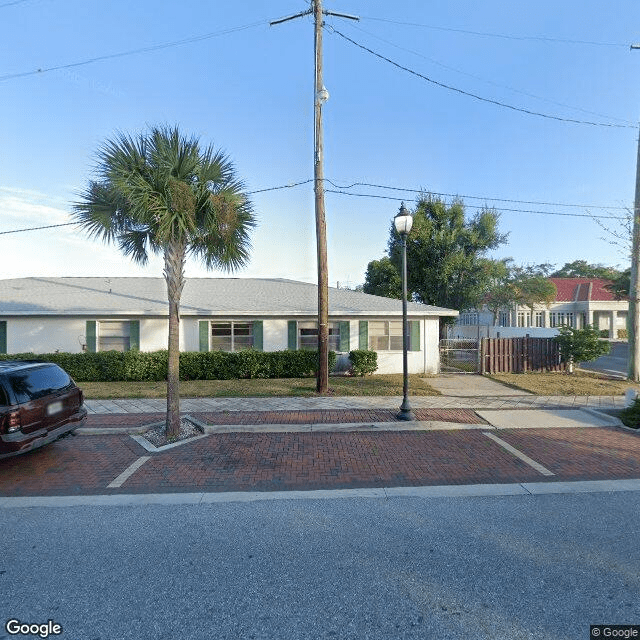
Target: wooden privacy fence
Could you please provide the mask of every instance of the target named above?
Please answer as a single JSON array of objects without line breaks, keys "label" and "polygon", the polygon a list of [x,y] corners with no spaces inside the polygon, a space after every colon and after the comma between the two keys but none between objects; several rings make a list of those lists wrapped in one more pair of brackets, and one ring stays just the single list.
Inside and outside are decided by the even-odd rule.
[{"label": "wooden privacy fence", "polygon": [[565,369],[565,364],[561,362],[559,344],[551,338],[541,338],[521,337],[519,338],[482,338],[480,349],[480,373],[521,373],[531,371],[560,371]]}]

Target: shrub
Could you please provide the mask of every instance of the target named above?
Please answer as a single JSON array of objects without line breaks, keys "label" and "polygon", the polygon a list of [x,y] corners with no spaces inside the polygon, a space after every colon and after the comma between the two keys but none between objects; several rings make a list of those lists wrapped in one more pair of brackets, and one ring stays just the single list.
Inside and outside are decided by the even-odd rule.
[{"label": "shrub", "polygon": [[351,374],[361,376],[374,373],[378,369],[377,358],[377,352],[366,350],[353,350],[349,352],[349,359],[351,363]]},{"label": "shrub", "polygon": [[617,331],[617,335],[618,339],[625,340],[629,339],[628,338],[628,330],[626,329],[618,329]]},{"label": "shrub", "polygon": [[577,362],[590,361],[609,353],[610,347],[608,343],[600,339],[599,331],[590,326],[588,326],[583,329],[578,329],[568,326],[562,326],[559,330],[559,335],[554,337],[554,340],[559,343],[562,361],[568,363],[570,373],[572,370],[573,364]]},{"label": "shrub", "polygon": [[[264,352],[248,350],[231,353],[219,351],[207,352],[184,352],[180,354],[180,380],[217,380],[260,378],[287,378],[312,376],[316,374],[318,359],[317,351],[294,351]],[[167,379],[168,352],[164,350],[153,352],[143,352],[133,350],[126,352],[111,351],[92,353],[60,353],[38,354],[29,353],[0,355],[0,360],[35,360],[57,364],[67,371],[74,380],[86,382],[131,381],[162,381]],[[329,368],[334,369],[337,357],[332,350],[329,354]]]},{"label": "shrub", "polygon": [[619,416],[623,423],[627,426],[636,429],[640,428],[640,397],[637,397],[631,406],[627,407],[620,412]]}]

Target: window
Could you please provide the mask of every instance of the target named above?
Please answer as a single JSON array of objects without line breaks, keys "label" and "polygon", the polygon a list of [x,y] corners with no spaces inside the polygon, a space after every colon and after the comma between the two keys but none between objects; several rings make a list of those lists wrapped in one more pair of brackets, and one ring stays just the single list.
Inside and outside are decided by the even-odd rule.
[{"label": "window", "polygon": [[566,325],[574,327],[574,313],[552,312],[550,315],[550,327],[558,327]]},{"label": "window", "polygon": [[511,315],[509,311],[501,311],[499,314],[499,326],[504,327],[510,326],[511,319]]},{"label": "window", "polygon": [[528,312],[518,312],[517,317],[517,327],[531,327],[531,314]]},{"label": "window", "polygon": [[544,327],[544,312],[540,311],[536,311],[534,315],[534,326],[537,327]]},{"label": "window", "polygon": [[211,337],[210,348],[214,351],[224,351],[228,352],[244,350],[253,348],[254,344],[253,322],[211,322]]},{"label": "window", "polygon": [[[302,350],[316,350],[318,347],[317,332],[317,322],[306,322],[297,322],[298,336],[298,348]],[[328,344],[329,350],[335,351],[339,351],[340,341],[340,322],[330,322],[328,326],[329,333]]]},{"label": "window", "polygon": [[370,321],[368,325],[368,348],[371,350],[380,351],[391,350],[402,351],[403,347],[403,340],[402,321]]},{"label": "window", "polygon": [[9,382],[16,397],[17,402],[22,403],[28,402],[56,392],[69,387],[72,383],[71,379],[67,373],[55,364],[46,366],[27,369],[18,371],[9,375]]},{"label": "window", "polygon": [[122,352],[127,351],[131,348],[131,323],[128,321],[100,321],[98,324],[98,351],[108,351],[113,350]]},{"label": "window", "polygon": [[479,324],[479,317],[477,312],[468,312],[460,314],[458,322],[459,325],[467,326],[471,326]]}]

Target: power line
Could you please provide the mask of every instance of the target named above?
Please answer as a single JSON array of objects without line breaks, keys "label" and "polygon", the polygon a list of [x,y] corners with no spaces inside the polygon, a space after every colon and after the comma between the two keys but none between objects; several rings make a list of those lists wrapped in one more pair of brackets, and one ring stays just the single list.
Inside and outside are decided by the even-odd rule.
[{"label": "power line", "polygon": [[484,97],[435,80],[398,63],[383,55],[365,46],[350,38],[330,25],[326,25],[326,28],[361,49],[384,61],[400,69],[418,77],[430,83],[440,87],[475,99],[484,102],[522,113],[547,119],[576,124],[583,124],[593,126],[613,128],[635,128],[635,125],[597,122],[593,121],[574,119],[540,112],[519,107],[496,100]]},{"label": "power line", "polygon": [[461,29],[418,23],[407,22],[367,16],[361,16],[361,19],[384,22],[393,24],[418,27],[435,30],[460,33],[468,35],[497,38],[521,41],[535,41],[564,44],[572,44],[596,46],[607,47],[628,47],[628,43],[619,43],[596,41],[573,39],[566,39],[543,36],[533,36],[506,34]]},{"label": "power line", "polygon": [[6,74],[0,76],[0,82],[23,77],[35,75],[39,75],[53,71],[88,65],[96,62],[166,49],[185,45],[229,34],[259,26],[268,24],[268,21],[261,21],[235,27],[219,31],[191,37],[176,41],[134,49],[116,53],[99,56],[77,62],[43,68],[39,68],[35,70],[29,71]]},{"label": "power line", "polygon": [[[520,209],[500,207],[489,207],[478,205],[471,205],[465,204],[466,208],[481,209],[490,208],[500,212],[536,214],[573,217],[588,217],[593,219],[616,220],[626,220],[626,216],[596,216],[588,213],[584,214],[563,212],[558,212],[535,210]],[[328,189],[325,192],[356,197],[360,197],[380,199],[395,201],[404,201],[404,198],[375,194],[357,193]]]},{"label": "power line", "polygon": [[73,222],[65,223],[60,224],[43,226],[28,228],[20,229],[5,231],[1,231],[0,234],[1,235],[24,232],[36,230],[48,229],[53,228],[67,226],[77,224]]},{"label": "power line", "polygon": [[610,116],[575,106],[566,104],[552,99],[539,96],[526,91],[505,85],[496,82],[450,66],[414,50],[404,47],[363,29],[353,24],[353,28],[393,47],[424,59],[442,68],[491,85],[500,88],[561,107],[566,108],[593,116],[614,120],[635,126],[635,124],[622,118]]},{"label": "power line", "polygon": [[[2,235],[47,229],[67,226],[76,225],[76,222],[69,222],[58,224],[34,227],[28,228],[0,231],[0,235]],[[288,184],[251,191],[245,195],[249,195],[277,190],[287,189],[313,182],[313,179],[308,179],[306,180]]]},{"label": "power line", "polygon": [[581,204],[522,200],[460,194],[437,192],[426,189],[403,188],[364,182],[356,182],[346,186],[342,186],[337,184],[331,180],[327,179],[325,180],[338,189],[349,189],[358,186],[362,186],[397,191],[413,193],[425,193],[438,196],[455,198],[501,202],[519,204],[528,204],[545,206],[566,207],[570,207],[588,209],[617,210],[627,210],[631,207]]}]

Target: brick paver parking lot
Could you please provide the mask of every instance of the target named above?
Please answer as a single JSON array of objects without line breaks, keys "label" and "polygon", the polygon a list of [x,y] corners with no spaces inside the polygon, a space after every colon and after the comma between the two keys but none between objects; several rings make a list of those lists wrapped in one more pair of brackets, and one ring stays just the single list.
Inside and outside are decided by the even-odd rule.
[{"label": "brick paver parking lot", "polygon": [[[479,429],[472,430],[395,432],[236,433],[214,434],[156,453],[150,453],[126,434],[70,437],[30,453],[0,461],[0,496],[61,495],[209,491],[265,491],[492,483],[512,483],[545,480],[572,480],[640,478],[640,439],[637,434],[613,428],[566,429],[507,429],[496,431],[502,440],[555,473],[552,478],[543,478],[540,473],[489,438]],[[108,488],[109,484],[144,455],[150,457],[117,488]]]}]

